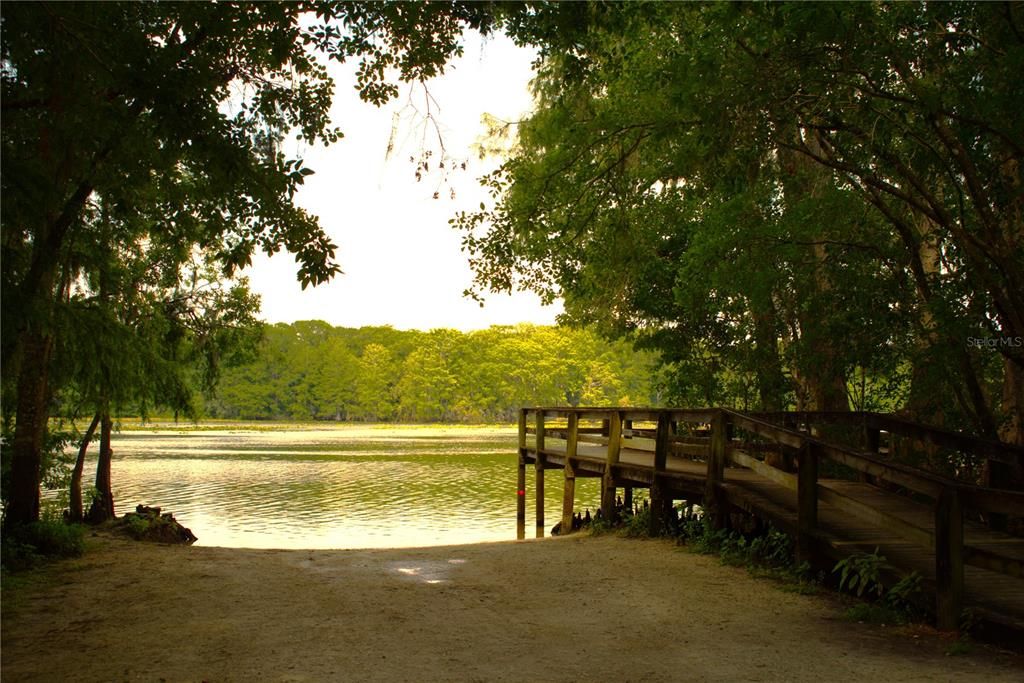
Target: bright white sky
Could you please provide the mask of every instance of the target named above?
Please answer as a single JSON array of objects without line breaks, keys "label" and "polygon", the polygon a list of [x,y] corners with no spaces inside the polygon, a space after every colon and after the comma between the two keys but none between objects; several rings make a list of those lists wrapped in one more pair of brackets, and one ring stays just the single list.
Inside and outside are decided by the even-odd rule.
[{"label": "bright white sky", "polygon": [[[465,55],[448,66],[444,75],[427,84],[439,108],[434,113],[442,128],[446,153],[458,161],[468,161],[467,170],[452,172],[445,181],[435,170],[439,151],[430,159],[432,172],[417,183],[410,156],[418,158],[422,147],[424,96],[421,86],[410,91],[418,113],[409,106],[410,87],[403,85],[401,98],[380,109],[361,101],[354,89],[354,65],[331,66],[337,89],[331,117],[346,137],[328,148],[306,148],[301,155],[316,175],[308,176],[296,202],[317,216],[338,248],[337,259],[344,273],[328,284],[302,291],[295,278],[296,266],[288,254],[255,257],[253,266],[245,271],[253,290],[262,296],[262,315],[269,323],[319,319],[338,326],[391,325],[399,329],[429,329],[447,327],[468,330],[521,322],[551,324],[562,306],[543,307],[534,294],[488,295],[484,308],[461,294],[471,283],[471,272],[460,248],[460,233],[447,224],[457,211],[477,208],[488,196],[476,179],[499,164],[497,159],[480,160],[472,145],[485,133],[481,117],[485,112],[504,120],[517,120],[532,107],[528,86],[534,52],[517,47],[504,36],[485,39],[473,33],[466,36]],[[395,112],[400,115],[393,153],[385,158]],[[428,127],[426,149],[436,149],[437,132]]]}]

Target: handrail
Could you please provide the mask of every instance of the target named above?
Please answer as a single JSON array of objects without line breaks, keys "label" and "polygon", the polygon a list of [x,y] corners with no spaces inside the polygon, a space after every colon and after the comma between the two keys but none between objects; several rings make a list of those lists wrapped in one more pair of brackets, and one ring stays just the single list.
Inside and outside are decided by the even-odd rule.
[{"label": "handrail", "polygon": [[[1023,449],[932,429],[896,418],[873,413],[770,413],[750,414],[725,408],[673,409],[618,407],[553,407],[522,408],[519,421],[520,437],[519,479],[521,496],[529,452],[525,435],[533,433],[536,439],[533,460],[537,469],[538,522],[543,516],[543,472],[547,455],[556,452],[544,448],[545,434],[565,438],[565,494],[563,500],[563,529],[571,525],[573,493],[577,467],[589,468],[577,454],[578,443],[583,440],[608,446],[602,476],[602,513],[613,514],[619,453],[635,431],[633,422],[657,423],[652,437],[650,428],[643,428],[643,450],[648,450],[653,440],[653,475],[650,481],[652,532],[671,503],[666,488],[666,458],[679,437],[673,437],[671,422],[697,423],[708,429],[706,443],[707,463],[702,504],[716,526],[724,525],[730,501],[724,466],[731,460],[766,476],[771,466],[751,458],[733,445],[733,431],[737,429],[763,437],[769,442],[797,452],[798,469],[795,475],[785,475],[787,485],[796,487],[796,546],[798,558],[811,558],[818,540],[818,500],[840,501],[844,496],[818,482],[819,461],[825,458],[933,499],[934,527],[930,547],[934,550],[937,610],[939,628],[956,628],[963,600],[965,563],[991,567],[983,549],[964,548],[964,507],[987,512],[1024,516],[1024,492],[971,485],[914,467],[888,461],[874,454],[834,443],[767,420],[784,415],[787,420],[826,420],[862,424],[868,429],[913,429],[949,443],[965,444],[1003,462],[1015,462]],[[927,539],[928,533],[891,520],[896,531],[917,541]],[[568,420],[565,426],[549,427],[544,423],[547,417]],[[601,428],[579,427],[582,420],[601,420]],[[524,509],[521,497],[516,520],[524,524]],[[850,507],[865,513],[864,504],[858,508],[850,498]],[[529,429],[531,412],[535,427]],[[1011,571],[1020,572],[1019,561]]]},{"label": "handrail", "polygon": [[[945,488],[955,489],[961,496],[962,502],[979,511],[1024,516],[1024,492],[975,485],[962,482],[918,468],[886,460],[867,452],[833,444],[816,437],[759,418],[764,415],[783,415],[787,413],[745,413],[726,408],[711,408],[705,409],[565,407],[524,407],[529,412],[543,411],[545,417],[568,417],[575,414],[578,419],[606,419],[610,413],[619,413],[623,418],[656,422],[659,415],[666,413],[678,421],[710,423],[716,412],[720,411],[727,416],[730,424],[768,438],[783,446],[798,450],[811,443],[820,455],[858,471],[906,488],[937,500]],[[823,413],[795,412],[790,414],[798,419],[812,415],[837,416],[841,413]],[[975,442],[988,448],[994,448],[993,443],[957,434],[967,442]],[[850,413],[851,419],[859,415],[876,420],[887,417],[876,413]],[[1001,444],[1010,452],[1024,449],[1008,444]]]},{"label": "handrail", "polygon": [[1024,446],[964,434],[914,421],[896,415],[865,411],[776,411],[750,413],[751,416],[769,419],[776,417],[794,419],[798,421],[841,424],[879,430],[902,436],[909,436],[923,440],[938,446],[952,448],[1008,464],[1019,466],[1024,464]]},{"label": "handrail", "polygon": [[[913,436],[940,446],[953,448],[1009,464],[1018,465],[1024,463],[1024,446],[968,435],[910,420],[899,416],[868,411],[799,411],[743,412],[722,408],[754,419],[789,418],[805,422],[826,422],[877,429],[904,436]],[[685,409],[674,408],[624,407],[613,408],[593,406],[539,406],[528,408],[532,411],[541,410],[554,416],[566,417],[573,412],[583,419],[602,419],[611,409],[626,414],[627,419],[646,419],[653,422],[661,412],[670,412],[677,420],[689,422],[710,422],[717,408]]]},{"label": "handrail", "polygon": [[[970,507],[981,511],[1017,515],[1024,515],[1024,492],[973,485],[907,465],[887,461],[867,453],[843,446],[838,446],[800,432],[762,421],[748,415],[727,409],[722,409],[739,426],[764,436],[775,434],[772,438],[785,445],[801,449],[806,443],[813,443],[825,457],[856,470],[936,499],[940,496],[944,489],[955,489]],[[779,434],[786,434],[784,440]]]}]

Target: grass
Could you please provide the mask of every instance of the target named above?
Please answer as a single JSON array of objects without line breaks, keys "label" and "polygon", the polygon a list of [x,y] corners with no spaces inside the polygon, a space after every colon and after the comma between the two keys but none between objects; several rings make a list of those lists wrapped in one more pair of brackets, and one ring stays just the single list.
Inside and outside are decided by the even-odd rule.
[{"label": "grass", "polygon": [[785,568],[748,565],[746,570],[753,578],[774,581],[781,592],[799,595],[820,595],[823,589],[821,583],[801,574],[793,567]]},{"label": "grass", "polygon": [[952,644],[946,652],[946,656],[964,656],[972,653],[973,649],[973,642],[967,637],[961,637]]},{"label": "grass", "polygon": [[13,573],[36,567],[48,560],[81,556],[84,551],[85,526],[78,524],[67,524],[60,520],[46,519],[29,524],[5,529],[2,544],[2,565],[6,573]]},{"label": "grass", "polygon": [[865,602],[860,602],[847,609],[844,613],[844,617],[853,622],[877,625],[903,625],[910,622],[910,615],[905,611],[892,608],[884,604]]},{"label": "grass", "polygon": [[123,417],[116,420],[120,431],[143,432],[161,431],[192,432],[216,432],[228,430],[240,430],[262,432],[327,430],[405,431],[444,432],[457,431],[461,433],[492,433],[497,430],[514,433],[518,430],[516,424],[500,423],[471,424],[453,423],[384,423],[362,422],[310,421],[294,421],[205,420],[197,423],[187,422],[176,422],[171,419],[151,419],[144,423],[135,417]]}]

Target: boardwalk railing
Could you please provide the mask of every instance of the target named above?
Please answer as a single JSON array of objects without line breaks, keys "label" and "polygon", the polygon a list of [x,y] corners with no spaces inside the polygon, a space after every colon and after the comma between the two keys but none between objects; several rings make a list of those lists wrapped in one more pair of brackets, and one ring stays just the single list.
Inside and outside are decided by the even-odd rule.
[{"label": "boardwalk railing", "polygon": [[[652,530],[661,528],[673,499],[701,504],[715,526],[727,526],[731,509],[739,508],[768,521],[794,537],[798,557],[807,559],[823,554],[836,559],[881,547],[898,575],[918,570],[935,589],[939,628],[956,629],[965,605],[965,566],[985,571],[970,583],[971,606],[1024,627],[1024,542],[978,523],[991,517],[1024,518],[1024,492],[977,486],[889,460],[878,453],[882,435],[907,435],[988,459],[1017,474],[1024,460],[1024,448],[981,440],[874,413],[783,413],[754,415],[718,408],[700,410],[550,407],[522,409],[519,420],[518,495],[517,518],[521,537],[525,535],[526,469],[532,462],[535,472],[537,534],[544,529],[544,471],[564,469],[562,529],[571,529],[577,477],[601,477],[601,515],[611,519],[615,514],[618,488],[623,488],[628,502],[635,487],[650,489]],[[842,424],[864,428],[864,449],[838,444],[812,433],[816,424]]]}]

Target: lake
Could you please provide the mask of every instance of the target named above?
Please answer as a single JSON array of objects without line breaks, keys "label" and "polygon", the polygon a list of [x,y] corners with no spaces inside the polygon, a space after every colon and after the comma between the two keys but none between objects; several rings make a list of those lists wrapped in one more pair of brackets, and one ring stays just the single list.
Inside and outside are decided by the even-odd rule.
[{"label": "lake", "polygon": [[[198,545],[256,548],[348,548],[407,547],[515,540],[517,434],[515,427],[348,425],[289,427],[263,424],[201,428],[120,431],[113,436],[113,490],[117,514],[133,511],[137,503],[161,507],[198,535]],[[546,520],[548,529],[559,519],[561,508],[561,474],[551,471],[546,480]],[[599,503],[597,479],[579,479],[576,488],[577,508],[595,510]],[[533,535],[533,471],[528,469],[527,533]],[[87,464],[85,483],[92,482],[94,460]]]}]

